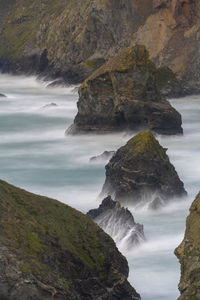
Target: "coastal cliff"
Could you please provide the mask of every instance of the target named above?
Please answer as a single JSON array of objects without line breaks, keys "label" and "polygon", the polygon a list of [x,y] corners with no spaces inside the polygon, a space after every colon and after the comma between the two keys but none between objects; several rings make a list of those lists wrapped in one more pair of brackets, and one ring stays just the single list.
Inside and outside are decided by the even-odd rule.
[{"label": "coastal cliff", "polygon": [[36,0],[29,1],[21,0],[10,0],[0,2],[0,24],[2,24],[0,31],[0,68],[5,71],[36,73],[54,77],[63,77],[66,82],[81,82],[105,62],[126,47],[141,43],[149,50],[151,59],[155,62],[157,67],[167,66],[175,73],[182,84],[182,88],[174,93],[178,95],[197,92],[200,88],[199,80],[200,76],[199,66],[200,62],[199,52],[200,48],[200,6],[198,0],[143,0],[139,1],[123,0],[99,0],[82,2],[75,0],[46,1]]},{"label": "coastal cliff", "polygon": [[185,235],[183,241],[175,251],[175,253],[178,258],[180,262],[181,268],[181,277],[179,285],[179,289],[181,294],[178,300],[200,300],[200,283],[199,279],[200,265],[200,192],[196,197],[190,208],[190,213],[188,217],[187,216]]}]

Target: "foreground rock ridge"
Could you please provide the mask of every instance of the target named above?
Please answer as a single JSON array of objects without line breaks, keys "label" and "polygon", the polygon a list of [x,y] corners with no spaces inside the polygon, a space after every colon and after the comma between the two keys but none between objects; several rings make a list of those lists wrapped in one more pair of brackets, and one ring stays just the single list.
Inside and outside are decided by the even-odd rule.
[{"label": "foreground rock ridge", "polygon": [[99,207],[100,208],[90,210],[87,214],[90,218],[96,222],[100,227],[114,239],[117,245],[129,250],[133,247],[137,246],[141,243],[145,241],[145,237],[143,227],[143,225],[136,223],[133,216],[130,211],[126,208],[122,207],[120,203],[112,200],[111,196],[107,196],[102,202]]},{"label": "foreground rock ridge", "polygon": [[181,265],[181,277],[179,285],[179,289],[182,295],[177,300],[200,300],[200,283],[199,279],[200,261],[200,192],[190,207],[190,213],[188,217],[187,216],[185,235],[183,241],[175,251],[175,253],[179,260]]},{"label": "foreground rock ridge", "polygon": [[106,178],[101,195],[112,195],[115,200],[122,201],[126,200],[135,205],[148,203],[151,208],[157,208],[162,205],[167,201],[175,197],[181,197],[186,195],[183,183],[180,179],[174,167],[170,162],[165,150],[159,143],[149,129],[145,131],[141,132],[127,142],[127,144],[119,149],[106,166]]},{"label": "foreground rock ridge", "polygon": [[9,300],[21,299],[26,300],[36,299],[41,300],[60,299],[84,300],[99,299],[105,300],[110,299],[139,300],[140,297],[127,281],[128,271],[128,265],[126,259],[120,254],[111,238],[106,234],[91,220],[86,216],[72,208],[55,200],[33,194],[10,185],[4,181],[0,181],[0,271],[0,299]]},{"label": "foreground rock ridge", "polygon": [[1,0],[0,5],[0,36],[1,40],[0,51],[0,67],[5,71],[11,70],[15,72],[26,71],[47,74],[57,77],[62,76],[68,81],[80,82],[110,58],[126,47],[136,44],[144,44],[150,52],[151,57],[158,67],[166,65],[173,71],[183,83],[183,93],[190,92],[198,92],[200,88],[199,50],[200,46],[199,32],[200,28],[200,5],[198,0],[143,0],[139,1],[133,0],[87,0],[83,2],[75,0],[46,1],[36,0],[29,1],[21,0]]},{"label": "foreground rock ridge", "polygon": [[69,133],[92,132],[105,132],[121,130],[134,130],[140,128],[149,128],[157,133],[166,134],[175,134],[182,133],[182,123],[180,114],[171,106],[169,102],[162,97],[158,87],[158,70],[149,58],[149,54],[143,45],[138,45],[132,48],[127,48],[111,59],[87,79],[84,82],[79,89],[78,113],[74,120],[74,124],[69,131]]}]

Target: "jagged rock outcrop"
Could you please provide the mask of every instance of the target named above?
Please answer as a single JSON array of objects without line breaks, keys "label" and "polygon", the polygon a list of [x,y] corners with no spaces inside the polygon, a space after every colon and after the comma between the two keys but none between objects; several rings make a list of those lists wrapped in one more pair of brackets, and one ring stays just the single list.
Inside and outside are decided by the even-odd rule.
[{"label": "jagged rock outcrop", "polygon": [[149,54],[143,45],[138,45],[132,48],[127,48],[111,59],[105,65],[100,68],[81,85],[79,90],[78,113],[75,118],[74,123],[68,132],[75,133],[94,131],[101,132],[123,130],[134,130],[140,128],[149,128],[157,133],[166,134],[173,134],[182,133],[181,120],[181,116],[170,104],[167,100],[162,97],[159,91],[157,81],[158,71],[149,58]]},{"label": "jagged rock outcrop", "polygon": [[0,4],[0,22],[1,26],[0,33],[1,42],[0,49],[1,67],[6,71],[11,70],[17,72],[23,71],[31,72],[35,71],[44,74],[50,74],[56,77],[63,77],[69,82],[80,82],[105,62],[125,47],[135,44],[144,44],[150,52],[151,57],[159,68],[164,65],[170,67],[182,82],[183,89],[176,90],[175,94],[182,94],[188,92],[197,92],[200,88],[200,67],[200,57],[199,53],[200,45],[200,5],[198,0],[143,0],[139,1],[133,0],[97,0],[93,1],[87,0],[83,2],[72,0],[67,1],[61,0],[59,2],[35,0],[31,1],[19,0],[2,0]]},{"label": "jagged rock outcrop", "polygon": [[106,178],[101,195],[112,195],[114,199],[121,202],[126,200],[133,205],[149,204],[151,208],[157,208],[166,203],[170,199],[174,197],[180,197],[186,195],[183,183],[179,178],[174,166],[170,162],[165,150],[158,142],[150,131],[146,129],[146,131],[141,132],[127,142],[127,144],[119,149],[110,161],[106,166]]},{"label": "jagged rock outcrop", "polygon": [[134,246],[138,246],[142,242],[144,242],[145,238],[143,229],[143,225],[136,223],[133,216],[130,211],[126,208],[122,207],[120,203],[112,200],[111,196],[107,196],[102,202],[98,209],[94,209],[89,211],[87,215],[93,220],[108,234],[113,238],[118,246],[122,245],[128,249],[130,249]]},{"label": "jagged rock outcrop", "polygon": [[183,241],[175,251],[175,253],[179,260],[181,265],[181,277],[179,285],[179,289],[182,295],[177,300],[200,300],[200,275],[199,277],[200,271],[200,192],[190,207],[190,213],[188,217],[187,216],[185,236]]},{"label": "jagged rock outcrop", "polygon": [[0,299],[9,300],[21,299],[26,300],[36,299],[41,300],[56,299],[61,300],[67,299],[78,300],[82,299],[86,300],[97,299],[103,300],[110,299],[139,300],[140,297],[127,281],[128,271],[128,265],[126,260],[118,251],[112,239],[101,230],[94,222],[84,215],[74,209],[55,200],[40,196],[35,195],[10,185],[5,182],[0,181],[0,291]]},{"label": "jagged rock outcrop", "polygon": [[90,162],[96,162],[109,161],[115,153],[115,151],[104,151],[103,153],[97,156],[94,156],[90,158]]}]

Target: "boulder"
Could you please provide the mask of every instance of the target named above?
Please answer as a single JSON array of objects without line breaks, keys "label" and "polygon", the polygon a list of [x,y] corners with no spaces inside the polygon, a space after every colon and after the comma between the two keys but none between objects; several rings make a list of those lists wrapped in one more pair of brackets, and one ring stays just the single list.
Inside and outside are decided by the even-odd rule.
[{"label": "boulder", "polygon": [[115,153],[115,151],[104,151],[103,153],[97,156],[92,157],[90,158],[90,162],[96,162],[109,161]]},{"label": "boulder", "polygon": [[188,217],[187,217],[185,234],[184,238],[182,242],[175,251],[175,253],[178,258],[181,265],[181,277],[179,285],[179,289],[181,294],[178,300],[196,300],[200,299],[200,276],[199,278],[200,270],[200,192],[190,207],[190,213]]},{"label": "boulder", "polygon": [[126,208],[122,207],[120,203],[112,200],[111,196],[107,196],[102,202],[98,209],[91,210],[86,214],[94,221],[108,234],[113,238],[118,246],[122,245],[128,249],[130,249],[134,246],[138,246],[140,243],[145,241],[144,231],[143,229],[143,225],[136,223],[133,216],[130,211]]},{"label": "boulder", "polygon": [[76,210],[55,200],[33,194],[15,187],[3,181],[0,181],[0,268],[0,299],[8,300],[14,300],[18,299],[29,300],[33,299],[42,300],[50,300],[55,299],[62,300],[78,300],[82,299],[87,300],[101,300],[110,299],[137,300],[141,299],[135,290],[130,285],[127,280],[128,272],[128,265],[125,257],[121,255],[112,239],[89,218]]},{"label": "boulder", "polygon": [[166,201],[175,197],[181,197],[186,195],[183,183],[180,179],[174,167],[170,162],[165,150],[159,143],[151,132],[150,130],[145,130],[129,140],[126,145],[120,148],[106,166],[106,179],[102,191],[102,195],[112,195],[116,201],[128,200],[132,204],[148,203],[153,208],[157,208],[166,203]]},{"label": "boulder", "polygon": [[137,44],[135,47],[125,49],[111,59],[101,67],[80,86],[79,90],[78,113],[75,118],[73,127],[71,127],[71,133],[92,132],[106,132],[128,130],[135,130],[141,128],[148,128],[158,133],[165,134],[182,134],[181,120],[181,116],[161,94],[158,85],[158,74],[162,73],[162,69],[157,69],[153,63],[149,58],[149,54],[145,47]]}]

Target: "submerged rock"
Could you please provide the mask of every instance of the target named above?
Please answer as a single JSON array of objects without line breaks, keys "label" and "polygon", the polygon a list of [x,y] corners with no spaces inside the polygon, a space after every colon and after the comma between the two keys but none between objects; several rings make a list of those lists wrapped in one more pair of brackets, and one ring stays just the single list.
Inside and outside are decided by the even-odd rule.
[{"label": "submerged rock", "polygon": [[5,95],[1,93],[0,92],[0,97],[4,97],[5,98],[7,96]]},{"label": "submerged rock", "polygon": [[179,289],[182,295],[177,300],[199,300],[200,298],[200,238],[200,192],[190,207],[190,213],[187,218],[185,235],[183,241],[175,251],[175,253],[178,258],[181,265],[181,277],[179,285]]},{"label": "submerged rock", "polygon": [[104,151],[103,153],[97,156],[92,157],[90,158],[90,162],[96,162],[107,161],[111,159],[115,153],[115,151]]},{"label": "submerged rock", "polygon": [[0,299],[7,299],[11,300],[18,299],[29,300],[33,299],[44,300],[61,299],[78,300],[82,299],[89,300],[122,299],[127,300],[131,299],[135,300],[139,300],[140,297],[127,281],[128,271],[128,265],[126,259],[120,254],[111,238],[107,235],[89,218],[76,210],[55,200],[33,194],[10,185],[0,180],[0,271]]},{"label": "submerged rock", "polygon": [[168,200],[174,197],[180,197],[186,195],[183,183],[180,179],[174,167],[170,162],[165,150],[158,142],[149,129],[145,131],[141,132],[127,142],[127,144],[119,149],[110,161],[106,166],[106,178],[101,195],[112,195],[114,199],[119,201],[128,200],[131,204],[148,203],[151,208],[157,208],[162,205]]},{"label": "submerged rock", "polygon": [[94,209],[89,211],[87,215],[93,220],[107,233],[114,239],[118,246],[122,245],[128,249],[132,248],[131,247],[139,245],[142,241],[143,243],[145,239],[143,228],[143,225],[135,223],[133,216],[129,210],[121,206],[119,202],[113,201],[111,197],[109,196],[104,199],[98,209]]},{"label": "submerged rock", "polygon": [[133,48],[129,48],[122,51],[101,67],[80,86],[79,90],[78,113],[75,118],[73,128],[70,129],[73,134],[76,133],[92,131],[93,132],[101,132],[125,130],[134,130],[140,128],[149,128],[157,133],[166,134],[178,134],[182,133],[181,120],[181,116],[160,93],[157,83],[158,70],[150,60],[148,51],[142,46],[138,45]]},{"label": "submerged rock", "polygon": [[50,103],[46,105],[43,106],[42,109],[51,108],[57,107],[58,105],[57,104],[52,102],[53,103]]}]

